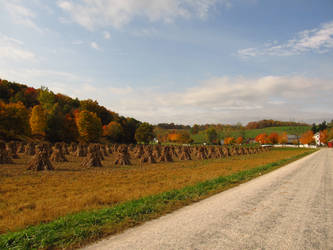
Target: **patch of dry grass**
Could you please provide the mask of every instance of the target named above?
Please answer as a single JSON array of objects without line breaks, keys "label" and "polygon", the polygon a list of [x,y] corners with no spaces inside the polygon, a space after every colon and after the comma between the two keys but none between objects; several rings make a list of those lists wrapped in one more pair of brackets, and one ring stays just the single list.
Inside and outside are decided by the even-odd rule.
[{"label": "patch of dry grass", "polygon": [[20,154],[21,159],[15,160],[16,165],[0,165],[0,233],[4,233],[9,230],[14,231],[30,225],[35,225],[41,222],[47,222],[70,213],[104,207],[158,193],[183,187],[221,176],[226,176],[244,170],[250,169],[286,158],[301,154],[305,149],[283,150],[279,149],[254,155],[242,156],[236,156],[224,159],[197,161],[180,161],[171,163],[149,164],[141,166],[133,160],[133,166],[115,167],[112,163],[113,157],[106,157],[102,168],[83,169],[79,166],[83,158],[69,157],[70,162],[62,163],[53,163],[56,170],[49,172],[32,172],[26,170],[27,163],[31,158]]}]

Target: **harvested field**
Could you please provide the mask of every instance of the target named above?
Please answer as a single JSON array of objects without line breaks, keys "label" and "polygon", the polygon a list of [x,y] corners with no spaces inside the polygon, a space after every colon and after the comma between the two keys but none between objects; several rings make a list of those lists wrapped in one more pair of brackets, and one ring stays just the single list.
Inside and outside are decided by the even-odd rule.
[{"label": "harvested field", "polygon": [[55,171],[39,172],[26,171],[27,164],[33,157],[23,154],[19,154],[20,158],[14,160],[15,164],[6,164],[0,165],[0,233],[4,233],[10,230],[14,231],[27,226],[49,221],[61,216],[78,211],[99,208],[157,193],[190,185],[203,181],[249,169],[272,162],[298,155],[308,149],[275,149],[271,151],[249,155],[235,156],[220,159],[177,161],[152,164],[140,164],[138,159],[131,159],[132,166],[113,165],[115,158],[114,154],[108,156],[102,161],[103,167],[97,168],[81,168],[82,157],[66,156],[69,162],[52,162]]}]

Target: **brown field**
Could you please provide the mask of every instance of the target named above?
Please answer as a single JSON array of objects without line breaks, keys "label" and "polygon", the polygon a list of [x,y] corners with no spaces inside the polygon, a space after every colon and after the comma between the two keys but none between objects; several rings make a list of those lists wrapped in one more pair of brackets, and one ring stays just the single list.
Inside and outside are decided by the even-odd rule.
[{"label": "brown field", "polygon": [[221,176],[225,176],[239,171],[248,169],[294,156],[306,151],[306,149],[288,150],[275,149],[271,151],[252,155],[235,156],[225,159],[220,159],[197,161],[181,161],[169,163],[147,164],[141,166],[132,160],[133,166],[115,167],[112,163],[113,157],[106,157],[102,168],[84,169],[79,167],[82,158],[67,156],[70,162],[64,163],[53,163],[56,171],[46,172],[32,172],[26,170],[27,163],[31,158],[20,153],[20,159],[15,160],[15,164],[0,165],[0,233],[4,233],[10,230],[17,230],[27,226],[49,221],[61,216],[78,211],[99,208],[157,193],[179,188]]}]

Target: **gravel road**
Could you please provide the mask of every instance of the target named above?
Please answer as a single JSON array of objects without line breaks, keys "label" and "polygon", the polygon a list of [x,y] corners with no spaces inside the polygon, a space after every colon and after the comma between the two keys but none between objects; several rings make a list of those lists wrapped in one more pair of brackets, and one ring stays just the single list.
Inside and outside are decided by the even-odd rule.
[{"label": "gravel road", "polygon": [[91,250],[116,249],[233,249],[333,249],[333,149],[323,149],[315,153],[277,170],[248,182],[162,217],[99,242],[86,248]]}]

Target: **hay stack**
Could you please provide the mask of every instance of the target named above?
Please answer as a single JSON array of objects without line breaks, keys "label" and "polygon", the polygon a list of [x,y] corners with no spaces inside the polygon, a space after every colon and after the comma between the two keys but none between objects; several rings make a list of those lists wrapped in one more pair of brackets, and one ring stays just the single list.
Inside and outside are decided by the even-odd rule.
[{"label": "hay stack", "polygon": [[158,159],[158,162],[171,162],[173,161],[170,151],[170,147],[168,146],[164,146],[162,149],[161,155]]},{"label": "hay stack", "polygon": [[109,155],[107,151],[106,145],[101,145],[100,148],[103,154],[103,156],[108,157]]},{"label": "hay stack", "polygon": [[48,154],[47,145],[43,144],[42,145],[38,145],[38,147],[35,155],[32,160],[29,164],[27,170],[39,171],[48,170],[54,170],[54,169],[48,157]]},{"label": "hay stack", "polygon": [[23,142],[19,143],[18,146],[17,153],[24,153],[25,149],[25,143]]},{"label": "hay stack", "polygon": [[197,151],[195,155],[197,159],[198,158],[200,160],[208,159],[207,158],[206,152],[204,147],[198,147],[196,151]]},{"label": "hay stack", "polygon": [[6,151],[6,146],[4,142],[0,142],[0,164],[9,164],[13,163],[13,162],[7,150]]},{"label": "hay stack", "polygon": [[7,145],[7,150],[11,158],[15,159],[19,159],[19,156],[17,154],[17,146],[16,142],[12,141],[13,142],[9,142]]},{"label": "hay stack", "polygon": [[222,148],[223,154],[224,157],[229,157],[230,155],[229,148],[228,147],[224,147]]},{"label": "hay stack", "polygon": [[140,164],[146,163],[150,163],[151,164],[156,163],[156,161],[153,155],[153,151],[151,147],[147,147],[144,153],[141,157],[140,160]]},{"label": "hay stack", "polygon": [[87,155],[87,146],[85,144],[79,143],[77,147],[77,149],[75,153],[75,156],[80,157],[86,157]]},{"label": "hay stack", "polygon": [[63,148],[62,144],[58,143],[57,142],[53,148],[53,151],[50,157],[51,162],[52,161],[59,162],[68,162],[68,161],[63,152]]},{"label": "hay stack", "polygon": [[140,159],[144,154],[144,150],[142,145],[137,145],[137,146],[134,153],[134,158],[136,159]]},{"label": "hay stack", "polygon": [[182,151],[178,154],[179,156],[179,160],[192,160],[190,152],[190,149],[188,147],[184,147],[180,150]]},{"label": "hay stack", "polygon": [[32,142],[31,142],[27,144],[25,148],[25,154],[27,155],[31,155],[29,156],[35,155],[36,151],[35,148],[35,144]]},{"label": "hay stack", "polygon": [[153,156],[155,159],[159,159],[161,156],[161,146],[157,145],[154,145],[153,148]]},{"label": "hay stack", "polygon": [[81,162],[81,166],[84,167],[88,168],[93,167],[102,167],[102,165],[100,155],[100,151],[97,145],[90,145],[88,148],[88,152],[86,158]]},{"label": "hay stack", "polygon": [[122,146],[118,147],[118,150],[115,161],[114,162],[115,165],[131,165],[130,159],[130,155],[129,155],[127,147],[124,145],[120,145]]}]

